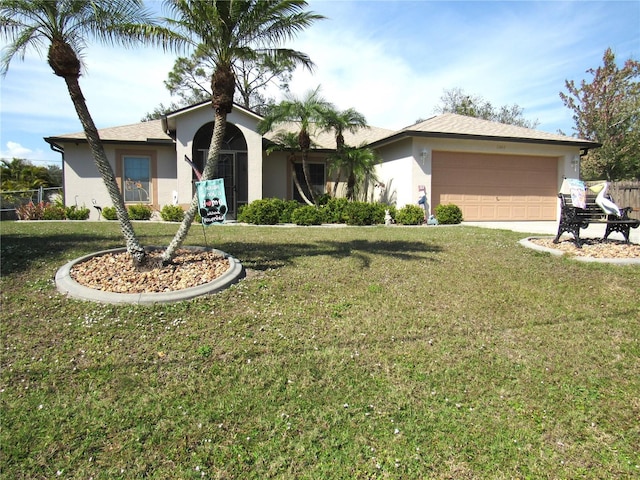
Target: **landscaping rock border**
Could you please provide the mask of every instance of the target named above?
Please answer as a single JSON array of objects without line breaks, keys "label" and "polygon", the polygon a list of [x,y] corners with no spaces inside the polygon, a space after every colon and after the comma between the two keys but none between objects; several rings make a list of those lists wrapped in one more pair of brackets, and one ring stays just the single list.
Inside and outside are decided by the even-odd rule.
[{"label": "landscaping rock border", "polygon": [[[187,288],[165,292],[151,293],[121,293],[99,290],[82,285],[73,279],[71,273],[74,266],[98,256],[126,252],[126,248],[120,248],[96,252],[73,260],[64,265],[56,272],[55,283],[58,291],[73,298],[100,303],[117,304],[131,304],[150,305],[158,303],[171,303],[191,299],[199,296],[216,293],[230,286],[244,277],[245,271],[242,265],[238,260],[224,252],[212,248],[188,246],[180,248],[196,251],[214,252],[225,258],[229,263],[229,269],[212,281],[199,285]],[[150,251],[161,247],[148,247]]]},{"label": "landscaping rock border", "polygon": [[528,237],[519,241],[520,244],[527,248],[542,252],[548,253],[557,256],[567,255],[570,259],[584,262],[607,263],[621,265],[640,265],[640,258],[598,257],[572,255],[570,252],[557,248],[550,248],[533,242],[536,240],[547,240],[555,238],[553,237]]}]

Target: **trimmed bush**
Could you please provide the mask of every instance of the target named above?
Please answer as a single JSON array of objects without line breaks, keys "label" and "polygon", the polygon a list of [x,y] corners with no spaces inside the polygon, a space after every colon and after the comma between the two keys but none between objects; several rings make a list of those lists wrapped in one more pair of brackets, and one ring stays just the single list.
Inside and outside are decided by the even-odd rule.
[{"label": "trimmed bush", "polygon": [[85,207],[78,207],[74,205],[64,209],[64,213],[68,220],[87,220],[90,214],[90,210]]},{"label": "trimmed bush", "polygon": [[238,221],[248,223],[260,225],[274,225],[279,222],[280,212],[279,206],[271,199],[260,199],[252,202],[243,208],[238,217]]},{"label": "trimmed bush", "polygon": [[152,213],[152,209],[147,205],[139,204],[135,204],[128,207],[128,213],[131,220],[150,220]]},{"label": "trimmed bush", "polygon": [[395,218],[397,223],[405,225],[421,225],[424,221],[424,216],[425,212],[423,208],[417,205],[409,204],[401,208],[397,213]]},{"label": "trimmed bush", "polygon": [[316,198],[317,205],[321,206],[325,206],[333,197],[328,193],[324,193]]},{"label": "trimmed bush", "polygon": [[45,205],[42,211],[42,220],[63,220],[68,217],[66,217],[65,208],[59,205],[45,204]]},{"label": "trimmed bush", "polygon": [[322,208],[324,213],[324,221],[328,223],[346,223],[345,209],[349,202],[346,198],[330,198]]},{"label": "trimmed bush", "polygon": [[313,225],[318,225],[322,224],[324,217],[323,212],[317,207],[308,205],[304,205],[299,207],[292,212],[291,217],[291,221],[297,225],[302,225],[306,226]]},{"label": "trimmed bush", "polygon": [[184,217],[184,210],[180,206],[176,205],[166,205],[160,210],[160,215],[163,221],[172,222],[181,222]]},{"label": "trimmed bush", "polygon": [[300,202],[293,200],[289,200],[287,201],[283,201],[282,210],[280,214],[279,223],[292,223],[293,221],[292,216],[293,212],[301,206]]},{"label": "trimmed bush", "polygon": [[[346,205],[344,212],[346,219],[346,223],[349,225],[357,225],[361,226],[366,225],[372,225],[376,223],[377,209],[374,204],[363,202],[351,202]],[[382,222],[384,218],[384,211],[382,217]]]},{"label": "trimmed bush", "polygon": [[373,203],[374,211],[374,224],[385,224],[385,211],[389,209],[391,217],[395,219],[396,212],[395,205],[393,207],[383,203]]},{"label": "trimmed bush", "polygon": [[461,209],[457,206],[453,204],[447,204],[445,205],[441,204],[436,207],[434,212],[439,224],[458,224],[463,221],[463,217]]},{"label": "trimmed bush", "polygon": [[102,216],[107,220],[117,220],[117,215],[115,207],[103,207],[102,210]]},{"label": "trimmed bush", "polygon": [[276,198],[269,198],[256,200],[245,206],[241,209],[238,215],[238,221],[260,225],[274,225],[278,223],[288,223],[292,221],[292,212],[301,205],[297,202],[292,200],[286,201]]}]

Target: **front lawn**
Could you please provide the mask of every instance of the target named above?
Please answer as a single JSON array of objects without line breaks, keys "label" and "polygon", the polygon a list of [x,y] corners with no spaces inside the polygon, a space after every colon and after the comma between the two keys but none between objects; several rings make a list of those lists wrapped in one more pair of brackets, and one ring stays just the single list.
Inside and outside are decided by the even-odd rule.
[{"label": "front lawn", "polygon": [[[248,278],[220,294],[178,304],[151,306],[107,306],[67,299],[57,293],[52,280],[57,269],[67,261],[95,251],[123,246],[116,222],[2,222],[1,233],[0,475],[8,479],[72,478],[77,479],[188,479],[192,478],[249,479],[631,478],[640,475],[640,267],[575,262],[526,249],[516,242],[527,234],[467,227],[210,227],[205,234],[210,245],[232,254],[250,269]],[[135,223],[144,245],[167,245],[178,225]],[[204,245],[202,227],[192,228],[187,244]]]}]

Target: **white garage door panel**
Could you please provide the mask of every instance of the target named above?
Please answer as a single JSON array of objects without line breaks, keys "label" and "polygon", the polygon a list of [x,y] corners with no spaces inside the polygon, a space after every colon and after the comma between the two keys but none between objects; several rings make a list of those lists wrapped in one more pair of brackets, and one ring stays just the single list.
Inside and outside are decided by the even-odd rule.
[{"label": "white garage door panel", "polygon": [[434,152],[432,166],[432,197],[433,207],[439,204],[455,203],[462,209],[465,220],[473,221],[492,220],[552,220],[556,219],[557,197],[557,158],[544,157],[476,154],[447,152]]}]

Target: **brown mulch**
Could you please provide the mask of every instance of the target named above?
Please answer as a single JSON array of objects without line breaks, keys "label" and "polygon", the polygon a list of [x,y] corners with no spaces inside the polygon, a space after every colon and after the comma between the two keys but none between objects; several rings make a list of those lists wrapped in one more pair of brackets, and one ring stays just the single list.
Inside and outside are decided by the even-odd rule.
[{"label": "brown mulch", "polygon": [[554,244],[551,238],[533,238],[529,239],[530,242],[544,247],[563,251],[567,254],[581,257],[602,258],[613,258],[617,259],[626,258],[633,259],[640,258],[640,245],[632,243],[627,244],[623,241],[617,240],[604,240],[596,238],[590,238],[582,239],[582,248],[577,248],[574,242],[571,238],[561,237],[559,244]]},{"label": "brown mulch", "polygon": [[162,251],[156,250],[149,252],[149,261],[145,267],[136,268],[133,264],[130,256],[127,252],[106,254],[92,257],[88,260],[74,265],[69,274],[77,283],[93,289],[117,293],[156,293],[176,291],[208,283],[216,279],[231,268],[231,263],[217,252],[179,249],[172,263],[162,267],[161,260]]}]

